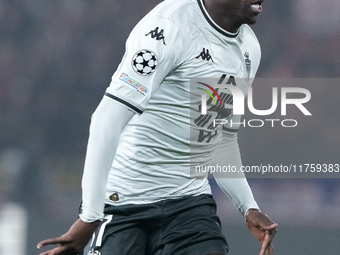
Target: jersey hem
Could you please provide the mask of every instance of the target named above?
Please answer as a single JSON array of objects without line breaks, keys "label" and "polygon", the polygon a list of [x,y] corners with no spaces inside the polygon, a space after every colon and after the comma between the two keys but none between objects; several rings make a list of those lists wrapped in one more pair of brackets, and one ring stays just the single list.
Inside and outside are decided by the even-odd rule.
[{"label": "jersey hem", "polygon": [[133,200],[127,201],[127,200],[120,202],[114,202],[107,199],[106,198],[105,204],[108,205],[116,206],[131,205],[135,205],[150,204],[155,203],[166,200],[180,199],[181,198],[190,196],[194,197],[202,195],[212,195],[212,193],[207,191],[206,191],[204,192],[203,192],[195,194],[190,194],[182,195],[170,196],[159,198],[152,199],[140,198],[140,196],[138,200]]}]

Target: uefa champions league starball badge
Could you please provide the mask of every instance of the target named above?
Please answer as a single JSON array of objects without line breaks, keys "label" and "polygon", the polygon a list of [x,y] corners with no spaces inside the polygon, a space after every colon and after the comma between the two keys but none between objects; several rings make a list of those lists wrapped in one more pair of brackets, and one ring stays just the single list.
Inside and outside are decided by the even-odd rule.
[{"label": "uefa champions league starball badge", "polygon": [[133,56],[132,61],[132,66],[135,72],[139,74],[144,76],[152,74],[156,69],[158,64],[158,60],[156,54],[153,52],[149,50],[140,50]]}]

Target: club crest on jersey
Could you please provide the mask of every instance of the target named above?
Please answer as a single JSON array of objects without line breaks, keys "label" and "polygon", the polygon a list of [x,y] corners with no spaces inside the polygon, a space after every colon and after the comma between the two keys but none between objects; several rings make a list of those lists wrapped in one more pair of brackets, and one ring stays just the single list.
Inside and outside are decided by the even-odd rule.
[{"label": "club crest on jersey", "polygon": [[129,85],[135,89],[141,94],[144,96],[147,94],[148,90],[148,88],[137,81],[129,77],[127,74],[123,73],[119,76],[119,80],[120,80]]},{"label": "club crest on jersey", "polygon": [[156,39],[158,41],[162,40],[164,45],[166,45],[165,41],[164,30],[159,28],[160,27],[156,27],[155,29],[150,31],[149,33],[145,34],[145,36],[147,36],[151,35],[151,38]]},{"label": "club crest on jersey", "polygon": [[144,76],[149,75],[155,72],[156,69],[158,64],[158,59],[155,53],[150,50],[140,50],[134,55],[132,59],[132,64],[131,62],[134,71],[138,74]]},{"label": "club crest on jersey", "polygon": [[244,55],[245,59],[245,63],[247,72],[248,74],[248,78],[250,77],[251,65],[251,61],[249,57],[249,53],[246,51]]},{"label": "club crest on jersey", "polygon": [[214,62],[212,56],[210,54],[209,49],[207,49],[203,48],[202,52],[196,57],[197,59],[201,58],[203,60]]}]

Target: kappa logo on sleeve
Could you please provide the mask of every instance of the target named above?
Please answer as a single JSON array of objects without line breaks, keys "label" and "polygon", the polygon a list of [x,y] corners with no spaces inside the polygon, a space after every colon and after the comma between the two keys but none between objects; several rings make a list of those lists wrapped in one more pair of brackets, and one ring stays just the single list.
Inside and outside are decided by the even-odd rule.
[{"label": "kappa logo on sleeve", "polygon": [[119,76],[119,80],[120,80],[129,85],[137,90],[137,92],[138,92],[144,96],[147,94],[148,90],[149,89],[145,86],[144,86],[138,82],[128,76],[127,74],[123,73]]},{"label": "kappa logo on sleeve", "polygon": [[158,63],[158,59],[155,53],[150,50],[140,50],[133,56],[132,61],[132,66],[134,70],[137,74],[145,76],[154,73],[157,67]]},{"label": "kappa logo on sleeve", "polygon": [[158,41],[162,40],[164,45],[166,45],[165,41],[164,30],[159,28],[160,27],[156,27],[155,29],[150,31],[149,33],[145,34],[145,36],[147,36],[151,35],[151,38],[156,39]]}]

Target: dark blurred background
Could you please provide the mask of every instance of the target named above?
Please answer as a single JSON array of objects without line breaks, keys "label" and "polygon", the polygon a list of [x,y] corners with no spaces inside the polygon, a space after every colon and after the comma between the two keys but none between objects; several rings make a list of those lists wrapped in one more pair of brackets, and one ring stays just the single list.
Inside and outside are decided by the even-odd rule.
[{"label": "dark blurred background", "polygon": [[[0,255],[25,255],[38,254],[35,244],[42,239],[63,234],[76,218],[81,196],[80,184],[91,115],[99,102],[113,74],[123,55],[125,41],[130,31],[139,20],[160,1],[152,0],[35,0],[0,0],[0,208]],[[305,163],[340,164],[339,108],[340,86],[335,85],[340,73],[340,2],[336,0],[282,0],[268,1],[263,4],[264,11],[260,16],[257,24],[253,26],[262,46],[262,61],[258,74],[260,78],[321,78],[319,86],[304,87],[312,91],[312,99],[318,99],[310,106],[314,115],[307,120],[305,116],[294,116],[301,119],[299,128],[294,129],[274,128],[245,128],[240,131],[240,144],[245,165]],[[339,254],[340,250],[340,196],[339,179],[312,178],[268,179],[248,179],[261,208],[281,225],[276,240],[276,254]],[[216,198],[219,202],[219,213],[222,219],[225,233],[231,246],[231,254],[258,254],[259,245],[248,232],[242,218],[216,187],[213,183]],[[268,95],[268,88],[259,87],[256,100],[263,101]]]}]

